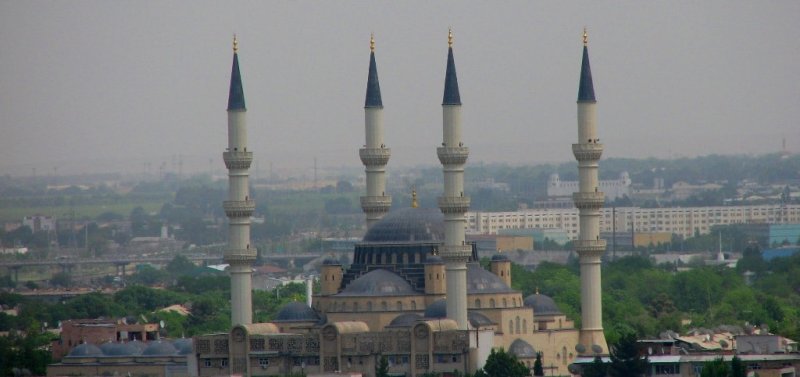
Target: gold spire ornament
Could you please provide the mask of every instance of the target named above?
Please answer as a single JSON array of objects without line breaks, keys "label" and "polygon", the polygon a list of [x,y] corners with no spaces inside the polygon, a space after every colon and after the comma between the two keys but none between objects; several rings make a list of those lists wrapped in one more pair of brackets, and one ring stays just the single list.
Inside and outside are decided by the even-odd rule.
[{"label": "gold spire ornament", "polygon": [[449,28],[448,31],[448,47],[451,48],[452,48],[453,44],[453,39],[454,39],[452,31],[452,28]]},{"label": "gold spire ornament", "polygon": [[583,42],[584,46],[588,46],[588,35],[586,27],[584,27],[583,34]]},{"label": "gold spire ornament", "polygon": [[236,34],[234,34],[233,37],[233,52],[236,53],[238,52],[238,40]]},{"label": "gold spire ornament", "polygon": [[373,52],[375,51],[375,44],[374,35],[375,34],[371,33],[370,40],[370,51]]},{"label": "gold spire ornament", "polygon": [[417,194],[415,188],[412,188],[412,199],[411,208],[418,208]]}]

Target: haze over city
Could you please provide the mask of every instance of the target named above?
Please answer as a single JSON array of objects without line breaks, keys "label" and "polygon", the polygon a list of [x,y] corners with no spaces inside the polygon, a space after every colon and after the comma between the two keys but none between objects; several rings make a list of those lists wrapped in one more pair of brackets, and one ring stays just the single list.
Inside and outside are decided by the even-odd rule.
[{"label": "haze over city", "polygon": [[271,163],[278,169],[303,173],[318,159],[321,167],[361,167],[357,150],[364,142],[363,110],[370,33],[375,33],[377,63],[385,109],[386,141],[393,154],[388,167],[438,164],[434,148],[441,142],[441,109],[448,27],[452,27],[464,116],[465,144],[471,148],[470,162],[529,164],[572,160],[569,145],[575,141],[575,109],[583,27],[588,27],[601,142],[606,145],[604,157],[673,157],[715,154],[760,154],[780,151],[783,138],[792,153],[799,149],[800,90],[799,2],[471,2],[358,3],[354,2],[252,2],[234,5],[218,2],[25,2],[0,2],[0,118],[5,132],[0,141],[0,174],[64,174],[117,171],[134,173],[183,160],[186,173],[225,168],[220,157],[226,145],[226,103],[230,78],[232,34],[238,34],[251,147],[260,170]]}]

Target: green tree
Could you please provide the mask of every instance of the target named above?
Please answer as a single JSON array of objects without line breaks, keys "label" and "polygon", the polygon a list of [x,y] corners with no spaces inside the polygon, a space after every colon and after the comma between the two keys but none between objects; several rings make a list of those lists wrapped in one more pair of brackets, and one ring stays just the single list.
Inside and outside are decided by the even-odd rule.
[{"label": "green tree", "polygon": [[166,270],[175,277],[189,274],[196,269],[196,266],[186,257],[182,255],[177,255],[166,265]]},{"label": "green tree", "polygon": [[712,361],[706,362],[703,366],[700,377],[729,377],[731,372],[729,364],[720,357]]},{"label": "green tree", "polygon": [[533,375],[536,376],[544,376],[544,373],[542,363],[542,353],[537,351],[536,356],[536,357],[533,368]]},{"label": "green tree", "polygon": [[620,337],[619,341],[611,346],[610,358],[611,360],[608,370],[609,375],[613,377],[627,377],[642,376],[647,373],[649,366],[649,362],[646,357],[640,357],[637,347],[637,338],[636,334],[632,332],[628,332]]},{"label": "green tree", "polygon": [[746,371],[746,366],[738,356],[734,355],[731,361],[731,377],[746,377],[747,372]]},{"label": "green tree", "polygon": [[593,363],[584,365],[581,374],[582,377],[605,377],[607,372],[608,367],[602,360],[601,356],[595,356]]},{"label": "green tree", "polygon": [[388,377],[388,372],[389,366],[387,357],[385,355],[381,355],[378,365],[376,365],[375,370],[375,376],[378,377]]},{"label": "green tree", "polygon": [[498,350],[492,349],[492,350],[484,365],[483,370],[488,377],[519,377],[530,376],[530,370],[512,354],[506,352],[502,349]]}]

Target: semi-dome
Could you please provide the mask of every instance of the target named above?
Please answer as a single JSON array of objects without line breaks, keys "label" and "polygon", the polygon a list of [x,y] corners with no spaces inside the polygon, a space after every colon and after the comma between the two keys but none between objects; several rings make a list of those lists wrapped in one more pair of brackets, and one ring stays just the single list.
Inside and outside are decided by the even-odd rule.
[{"label": "semi-dome", "polygon": [[497,254],[496,254],[491,257],[491,261],[507,261],[509,260],[507,256],[505,254],[499,253]]},{"label": "semi-dome", "polygon": [[319,320],[319,315],[311,308],[303,302],[291,302],[282,307],[277,314],[274,322],[300,322],[311,321],[315,322]]},{"label": "semi-dome", "polygon": [[424,318],[446,318],[447,316],[446,303],[446,299],[440,299],[435,301],[426,307],[424,314]]},{"label": "semi-dome", "polygon": [[440,242],[444,241],[444,217],[439,209],[427,208],[405,208],[396,211],[390,212],[379,221],[370,227],[363,239],[364,242],[417,242],[421,241]]},{"label": "semi-dome", "polygon": [[418,294],[407,281],[398,275],[390,271],[383,269],[378,269],[369,272],[354,280],[346,286],[344,290],[335,296],[395,296],[414,295]]},{"label": "semi-dome", "polygon": [[477,311],[468,311],[468,320],[474,329],[479,327],[494,325],[495,323],[485,315]]},{"label": "semi-dome", "polygon": [[160,341],[156,341],[150,342],[148,346],[142,351],[142,355],[147,356],[166,356],[175,355],[177,352],[176,348],[168,341],[158,340]]},{"label": "semi-dome", "polygon": [[341,264],[338,260],[331,258],[327,258],[323,260],[322,265],[341,265]]},{"label": "semi-dome", "polygon": [[430,255],[426,257],[425,264],[442,264],[444,263],[443,259],[440,256],[436,255]]},{"label": "semi-dome", "polygon": [[423,317],[414,313],[406,313],[400,315],[393,319],[387,327],[410,327],[419,320]]},{"label": "semi-dome", "polygon": [[524,306],[534,308],[534,315],[555,315],[562,314],[558,307],[552,298],[542,294],[537,293],[530,295],[524,299]]},{"label": "semi-dome", "polygon": [[467,263],[467,294],[494,293],[514,293],[515,291],[510,288],[498,276],[482,267],[477,263]]},{"label": "semi-dome", "polygon": [[88,357],[103,356],[103,352],[100,348],[93,344],[89,343],[84,343],[72,349],[67,357]]},{"label": "semi-dome", "polygon": [[509,346],[509,353],[513,354],[519,358],[531,358],[536,357],[536,353],[534,348],[527,342],[521,339],[517,339]]}]

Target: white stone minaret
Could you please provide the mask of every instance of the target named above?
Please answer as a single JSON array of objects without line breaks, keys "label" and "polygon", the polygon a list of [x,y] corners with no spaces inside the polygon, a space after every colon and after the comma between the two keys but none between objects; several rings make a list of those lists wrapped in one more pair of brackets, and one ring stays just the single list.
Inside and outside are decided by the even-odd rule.
[{"label": "white stone minaret", "polygon": [[578,162],[579,176],[579,191],[573,194],[574,205],[579,209],[580,233],[575,245],[580,260],[582,326],[580,332],[580,352],[589,354],[608,353],[608,349],[604,335],[602,323],[601,284],[601,257],[606,248],[606,242],[599,237],[600,210],[604,202],[604,194],[599,191],[598,170],[598,163],[603,150],[603,145],[599,143],[596,126],[596,102],[589,62],[588,49],[588,36],[584,29],[584,45],[577,106],[578,128],[578,142],[572,145],[573,153]]},{"label": "white stone minaret", "polygon": [[374,51],[375,47],[374,37],[370,38],[370,60],[365,105],[365,127],[366,143],[359,151],[360,159],[365,166],[367,195],[361,197],[361,205],[366,217],[367,228],[371,227],[374,223],[378,221],[388,212],[391,205],[391,196],[386,195],[386,187],[385,168],[390,156],[390,149],[385,146],[384,141],[383,116],[383,108],[378,78]]},{"label": "white stone minaret", "polygon": [[445,242],[439,253],[446,265],[446,296],[447,316],[457,322],[460,329],[467,329],[467,292],[466,288],[467,272],[466,263],[471,255],[471,247],[465,243],[465,230],[466,222],[465,213],[469,210],[470,199],[464,195],[464,168],[469,152],[468,148],[463,145],[461,131],[461,104],[452,47],[453,41],[452,30],[448,34],[448,56],[443,103],[443,145],[437,148],[437,154],[443,166],[444,182],[444,194],[438,200],[439,207],[444,215],[445,225]]},{"label": "white stone minaret", "polygon": [[255,208],[255,202],[249,198],[248,170],[252,161],[252,153],[247,148],[246,109],[238,61],[238,41],[234,35],[233,48],[234,52],[228,106],[228,147],[222,156],[229,173],[229,187],[228,200],[223,202],[223,207],[229,220],[228,246],[224,255],[225,262],[229,264],[229,271],[231,278],[231,317],[232,325],[252,323],[252,301],[251,297],[252,285],[252,264],[256,258],[256,249],[250,245],[250,219]]}]

